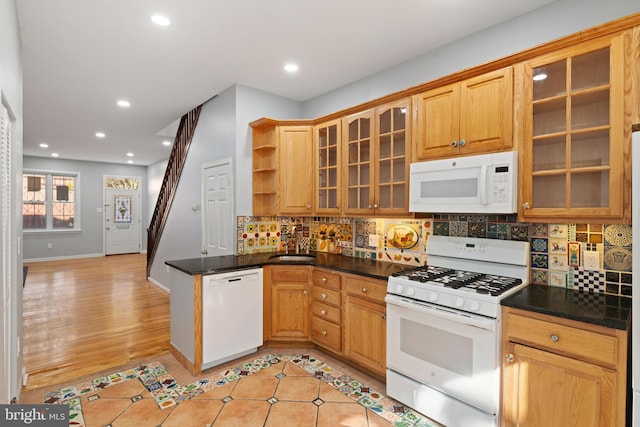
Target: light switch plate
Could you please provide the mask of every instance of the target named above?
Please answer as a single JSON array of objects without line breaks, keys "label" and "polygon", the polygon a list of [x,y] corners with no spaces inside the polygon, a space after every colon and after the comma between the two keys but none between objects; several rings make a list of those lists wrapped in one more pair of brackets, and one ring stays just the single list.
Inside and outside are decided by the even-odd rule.
[{"label": "light switch plate", "polygon": [[373,247],[378,247],[379,243],[379,236],[376,234],[371,234],[370,233],[369,238],[368,246]]},{"label": "light switch plate", "polygon": [[600,270],[600,257],[598,251],[584,251],[584,258],[583,265],[584,269],[589,270]]}]

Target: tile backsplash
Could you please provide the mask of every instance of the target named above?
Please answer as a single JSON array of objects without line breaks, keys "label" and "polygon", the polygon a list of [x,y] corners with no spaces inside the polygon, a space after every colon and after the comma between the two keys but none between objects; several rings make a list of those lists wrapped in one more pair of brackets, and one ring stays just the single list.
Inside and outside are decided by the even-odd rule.
[{"label": "tile backsplash", "polygon": [[631,297],[632,281],[632,234],[630,225],[582,224],[542,224],[518,223],[515,215],[456,215],[448,214],[419,219],[327,217],[262,217],[242,216],[237,218],[237,254],[244,254],[289,250],[295,252],[297,241],[301,251],[310,250],[419,266],[427,262],[425,250],[430,235],[442,235],[526,241],[530,242],[530,283],[580,289],[591,292],[627,296]]}]

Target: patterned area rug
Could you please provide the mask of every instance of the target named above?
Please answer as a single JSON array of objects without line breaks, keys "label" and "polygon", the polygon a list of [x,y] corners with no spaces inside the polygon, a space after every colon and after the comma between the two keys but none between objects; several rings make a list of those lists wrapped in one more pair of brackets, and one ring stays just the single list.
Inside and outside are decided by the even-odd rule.
[{"label": "patterned area rug", "polygon": [[[172,407],[201,394],[239,379],[283,361],[292,363],[339,391],[364,407],[379,415],[397,427],[433,427],[438,426],[409,408],[387,397],[316,358],[305,354],[296,355],[284,354],[268,354],[234,368],[224,370],[214,375],[203,378],[193,383],[183,386],[179,384],[160,362],[153,362],[86,382],[45,393],[44,403],[53,404],[65,403],[70,407],[70,426],[86,426],[82,411],[81,397],[85,397],[88,402],[99,398],[98,393],[109,387],[129,381],[140,381],[153,397],[159,408],[164,409]],[[140,395],[131,400],[142,399]]]}]

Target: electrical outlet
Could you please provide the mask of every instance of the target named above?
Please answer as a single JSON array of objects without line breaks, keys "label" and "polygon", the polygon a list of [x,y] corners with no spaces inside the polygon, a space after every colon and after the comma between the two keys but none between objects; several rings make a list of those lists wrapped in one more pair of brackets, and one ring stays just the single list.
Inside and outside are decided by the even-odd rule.
[{"label": "electrical outlet", "polygon": [[371,234],[370,236],[369,234],[369,239],[368,246],[373,247],[378,247],[379,243],[379,236],[376,234]]},{"label": "electrical outlet", "polygon": [[583,267],[587,270],[600,270],[600,257],[598,251],[585,251],[584,254]]},{"label": "electrical outlet", "polygon": [[47,243],[47,248],[50,249],[52,248],[52,243],[48,242],[50,243]]}]

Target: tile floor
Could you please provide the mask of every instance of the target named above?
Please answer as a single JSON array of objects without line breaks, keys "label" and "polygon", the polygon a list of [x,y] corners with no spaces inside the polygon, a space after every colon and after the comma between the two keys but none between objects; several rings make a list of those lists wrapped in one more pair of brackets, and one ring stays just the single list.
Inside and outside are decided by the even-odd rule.
[{"label": "tile floor", "polygon": [[[63,399],[76,407],[71,412],[70,425],[91,427],[98,426],[129,427],[213,426],[272,427],[293,426],[297,427],[352,426],[362,427],[403,426],[440,426],[387,397],[383,383],[360,371],[347,366],[316,349],[266,349],[261,351],[213,368],[194,378],[168,353],[134,366],[147,366],[146,374],[155,369],[157,376],[167,387],[149,386],[155,381],[124,380],[110,374],[128,372],[133,366],[122,367],[71,382],[23,393],[20,403],[41,403],[63,398],[61,392],[75,393],[79,396]],[[94,386],[112,380],[114,385]]]}]

